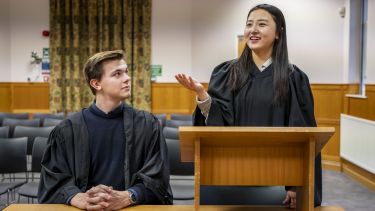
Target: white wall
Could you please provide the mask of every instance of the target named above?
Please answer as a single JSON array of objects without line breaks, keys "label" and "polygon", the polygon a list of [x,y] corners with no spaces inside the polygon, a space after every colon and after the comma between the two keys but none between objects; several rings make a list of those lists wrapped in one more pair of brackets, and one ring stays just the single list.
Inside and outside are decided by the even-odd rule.
[{"label": "white wall", "polygon": [[[163,66],[163,76],[157,78],[157,82],[175,82],[174,75],[179,72],[190,74],[201,81],[207,82],[213,68],[221,62],[235,58],[237,54],[237,45],[236,36],[242,34],[247,12],[253,5],[260,3],[268,3],[273,4],[282,10],[286,18],[290,60],[297,65],[308,74],[312,83],[346,83],[350,81],[349,57],[348,14],[343,20],[338,13],[341,6],[349,6],[350,0],[300,0],[297,5],[294,0],[256,0],[252,1],[244,0],[206,0],[202,1],[192,0],[152,0],[152,64],[159,64]],[[0,55],[0,81],[26,81],[31,68],[29,63],[31,59],[30,52],[35,49],[41,56],[43,47],[48,47],[48,38],[42,37],[41,31],[49,28],[49,0],[35,0],[31,2],[27,0],[0,0],[0,44],[1,48]],[[375,53],[375,40],[371,39],[375,34],[375,1],[369,0],[369,8],[367,60],[367,83],[375,84],[375,60],[371,58]]]},{"label": "white wall", "polygon": [[280,1],[280,6],[286,18],[288,42],[290,61],[298,66],[308,74],[311,83],[345,83],[343,73],[344,30],[344,23],[345,19],[340,17],[339,10],[346,2],[342,0],[332,0],[328,1],[324,0],[308,0],[298,1],[297,5],[295,1]]},{"label": "white wall", "polygon": [[202,1],[193,1],[193,17],[192,36],[193,40],[192,53],[192,72],[194,77],[200,81],[208,82],[211,73],[214,67],[225,61],[236,58],[237,54],[237,36],[243,34],[247,13],[250,7],[249,1],[243,0],[233,0],[229,1],[225,0],[206,0]]},{"label": "white wall", "polygon": [[42,30],[49,30],[49,0],[35,0],[31,1],[27,0],[10,0],[10,35],[11,39],[10,44],[10,52],[11,82],[25,82],[32,69],[30,64],[31,58],[31,51],[37,51],[39,56],[42,56],[42,48],[49,47],[49,39],[42,36]]},{"label": "white wall", "polygon": [[373,0],[368,0],[368,7],[369,11],[368,13],[367,34],[367,55],[366,72],[367,80],[366,78],[366,83],[371,84],[375,84],[375,39],[374,41],[375,35],[375,1]]},{"label": "white wall", "polygon": [[10,80],[10,42],[9,15],[9,0],[0,0],[0,82],[9,82]]},{"label": "white wall", "polygon": [[192,65],[191,54],[192,43],[191,32],[192,34],[191,23],[192,15],[191,10],[192,0],[153,0],[152,5],[152,21],[151,52],[151,64],[158,65],[162,65],[162,76],[157,78],[157,82],[175,82],[174,75],[180,72],[191,74]]},{"label": "white wall", "polygon": [[332,0],[328,1],[324,0],[302,0],[297,3],[293,0],[264,0],[260,1],[234,0],[229,1],[225,0],[207,0],[203,1],[193,1],[193,42],[192,53],[193,75],[201,81],[208,81],[212,69],[221,62],[237,57],[236,47],[237,45],[236,36],[242,34],[245,24],[247,14],[250,8],[260,3],[269,3],[274,5],[281,9],[286,19],[289,52],[290,60],[307,73],[313,83],[343,83],[343,67],[344,19],[340,17],[338,12],[340,7],[344,6],[344,0]]}]

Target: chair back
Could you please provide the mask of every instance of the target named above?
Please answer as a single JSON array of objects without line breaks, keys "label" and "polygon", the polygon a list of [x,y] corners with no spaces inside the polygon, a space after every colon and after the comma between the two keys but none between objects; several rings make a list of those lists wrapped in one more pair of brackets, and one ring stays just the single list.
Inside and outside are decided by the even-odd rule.
[{"label": "chair back", "polygon": [[40,125],[40,120],[38,119],[29,120],[27,119],[17,119],[5,118],[3,121],[3,126],[10,126],[10,137],[13,137],[13,134],[15,126],[24,126],[35,127],[39,127]]},{"label": "chair back", "polygon": [[27,170],[26,152],[27,148],[27,139],[28,138],[25,137],[21,138],[0,138],[0,173],[15,173],[26,172]]},{"label": "chair back", "polygon": [[168,150],[168,155],[170,166],[170,174],[173,175],[194,175],[194,163],[192,162],[181,162],[180,155],[180,142],[178,136],[178,128],[166,127],[163,130],[163,134],[165,138]]},{"label": "chair back", "polygon": [[58,113],[53,113],[55,114],[46,113],[36,113],[33,115],[33,119],[43,119],[47,118],[52,119],[60,119],[60,120],[64,119],[64,113],[62,112]]},{"label": "chair back", "polygon": [[155,117],[157,117],[163,129],[164,126],[165,128],[166,120],[166,114],[164,113],[162,114],[156,114]]},{"label": "chair back", "polygon": [[171,114],[171,118],[169,119],[173,120],[188,121],[192,121],[192,115],[178,114]]},{"label": "chair back", "polygon": [[45,150],[47,146],[47,142],[48,138],[44,137],[36,137],[34,140],[34,142],[32,152],[32,160],[31,171],[34,172],[40,172],[41,170],[41,163]]},{"label": "chair back", "polygon": [[27,113],[8,113],[0,112],[0,126],[2,126],[3,122],[3,121],[5,118],[18,119],[27,119],[29,118],[29,114]]},{"label": "chair back", "polygon": [[76,112],[69,112],[67,113],[67,117],[73,116],[75,114],[79,112],[80,111]]},{"label": "chair back", "polygon": [[9,138],[9,126],[2,126],[4,127],[0,127],[0,138]]},{"label": "chair back", "polygon": [[13,136],[14,138],[21,137],[27,137],[28,139],[27,155],[28,154],[32,154],[32,150],[33,144],[35,137],[43,137],[47,138],[50,136],[49,135],[54,128],[54,126],[48,127],[34,127],[20,126],[16,126],[14,132]]},{"label": "chair back", "polygon": [[177,128],[181,126],[192,126],[193,124],[193,122],[191,121],[175,120],[166,120],[166,127],[170,127]]},{"label": "chair back", "polygon": [[45,127],[56,126],[61,122],[64,120],[62,119],[46,118],[43,120],[42,126]]}]

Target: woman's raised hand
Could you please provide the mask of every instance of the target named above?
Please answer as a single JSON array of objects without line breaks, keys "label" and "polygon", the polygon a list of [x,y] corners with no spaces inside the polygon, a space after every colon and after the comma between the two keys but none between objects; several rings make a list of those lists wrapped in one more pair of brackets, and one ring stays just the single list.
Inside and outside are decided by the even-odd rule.
[{"label": "woman's raised hand", "polygon": [[199,99],[203,101],[209,97],[206,91],[205,90],[203,85],[196,80],[191,77],[184,74],[178,73],[180,74],[176,74],[175,77],[179,83],[188,89],[196,92],[198,96]]},{"label": "woman's raised hand", "polygon": [[204,89],[203,85],[194,79],[190,76],[188,76],[184,74],[176,74],[175,77],[179,83],[185,87],[186,88],[190,90],[194,91],[198,93],[204,91]]}]

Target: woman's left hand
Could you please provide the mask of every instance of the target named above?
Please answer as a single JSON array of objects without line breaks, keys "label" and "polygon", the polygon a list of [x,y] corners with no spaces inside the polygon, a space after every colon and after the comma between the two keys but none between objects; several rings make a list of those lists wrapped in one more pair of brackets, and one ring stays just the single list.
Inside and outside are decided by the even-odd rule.
[{"label": "woman's left hand", "polygon": [[288,190],[286,194],[286,197],[284,201],[283,200],[283,204],[287,205],[290,208],[295,209],[296,207],[296,192],[292,190]]}]

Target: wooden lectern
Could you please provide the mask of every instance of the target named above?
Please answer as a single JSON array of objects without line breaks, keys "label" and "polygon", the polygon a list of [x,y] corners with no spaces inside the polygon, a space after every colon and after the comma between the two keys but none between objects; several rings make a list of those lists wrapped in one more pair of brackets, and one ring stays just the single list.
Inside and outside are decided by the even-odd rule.
[{"label": "wooden lectern", "polygon": [[297,209],[305,211],[314,211],[314,164],[316,155],[327,142],[334,133],[334,127],[180,127],[179,132],[181,155],[182,162],[195,162],[195,210],[199,209],[200,199],[200,185],[273,186],[302,186],[301,190],[297,195],[298,200]]}]

